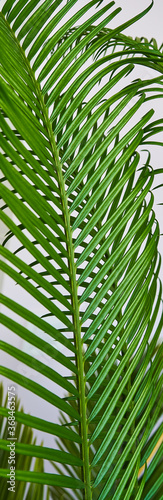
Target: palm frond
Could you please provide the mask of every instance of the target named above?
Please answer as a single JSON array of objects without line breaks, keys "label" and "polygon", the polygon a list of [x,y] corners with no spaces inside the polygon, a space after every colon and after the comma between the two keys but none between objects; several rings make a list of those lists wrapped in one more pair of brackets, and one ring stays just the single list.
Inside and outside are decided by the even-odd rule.
[{"label": "palm frond", "polygon": [[[9,231],[1,248],[1,269],[33,302],[33,309],[29,310],[24,301],[17,301],[2,294],[1,323],[14,334],[46,354],[46,363],[15,347],[15,341],[1,343],[2,350],[33,370],[33,378],[20,374],[5,365],[1,367],[1,374],[27,389],[64,413],[60,424],[16,412],[17,421],[50,433],[59,439],[55,449],[18,443],[17,453],[57,462],[56,474],[16,469],[16,480],[31,482],[30,495],[35,495],[32,484],[49,485],[55,498],[79,498],[104,500],[133,499],[160,493],[160,481],[154,468],[160,465],[160,453],[145,472],[142,481],[138,481],[138,471],[145,462],[155,441],[155,436],[151,439],[151,433],[160,416],[160,402],[162,398],[162,347],[158,345],[162,325],[161,296],[162,291],[159,281],[160,258],[158,252],[159,226],[155,219],[152,188],[154,172],[150,164],[150,154],[145,155],[141,150],[162,127],[162,120],[153,120],[154,109],[146,110],[146,101],[162,95],[162,53],[155,44],[122,36],[121,31],[143,16],[151,8],[152,4],[142,13],[113,30],[107,26],[121,10],[111,2],[101,8],[95,0],[80,8],[76,1],[46,0],[40,3],[34,0],[13,2],[6,0],[0,14],[1,42],[3,46],[0,57],[1,154],[2,180],[0,186],[2,201],[1,218]],[[157,71],[151,79],[125,82],[125,78],[139,64]],[[69,394],[60,398],[55,391],[56,386]],[[7,478],[7,469],[2,466],[0,475]],[[36,378],[44,374],[44,383]],[[1,408],[1,415],[7,417],[5,409]],[[39,318],[36,307],[41,309]],[[87,21],[82,18],[87,13]],[[6,246],[10,242],[12,250]]]},{"label": "palm frond", "polygon": [[[16,442],[15,447],[17,455],[16,463],[16,467],[20,468],[20,470],[28,470],[31,468],[38,473],[44,471],[44,464],[40,453],[34,464],[32,462],[32,458],[37,454],[30,453],[30,449],[38,450],[37,448],[41,450],[42,446],[36,445],[36,438],[34,438],[32,429],[25,425],[16,422],[14,433]],[[36,500],[39,498],[43,500],[45,489],[43,485],[39,486],[36,482],[33,486],[27,485],[24,481],[15,483],[15,487],[10,490],[11,486],[0,473],[0,480],[1,496],[2,500],[11,499],[15,496],[18,500],[23,498],[27,500],[32,497],[32,500]],[[11,436],[9,436],[8,423],[1,415],[0,422],[0,447],[1,451],[0,458],[1,468],[9,470],[9,464],[11,461],[9,445]],[[8,393],[4,396],[3,384],[0,384],[0,405],[7,409],[8,405]],[[23,412],[23,408],[20,405],[20,400],[18,400],[16,395],[15,402],[15,408],[16,412]],[[26,450],[25,457],[22,450]],[[49,497],[49,493],[47,490],[47,500]]]}]

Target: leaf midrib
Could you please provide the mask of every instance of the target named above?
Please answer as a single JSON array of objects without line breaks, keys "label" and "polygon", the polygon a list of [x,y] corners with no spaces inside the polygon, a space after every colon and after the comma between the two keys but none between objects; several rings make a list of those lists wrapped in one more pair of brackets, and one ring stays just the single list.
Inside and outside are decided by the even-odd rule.
[{"label": "leaf midrib", "polygon": [[86,415],[86,405],[85,382],[84,370],[83,349],[81,334],[81,328],[79,314],[79,304],[77,291],[76,268],[74,257],[74,249],[72,237],[72,231],[70,223],[70,216],[68,206],[64,180],[62,170],[62,166],[59,157],[59,152],[56,145],[51,123],[48,116],[48,112],[41,91],[39,83],[36,80],[24,51],[18,41],[14,33],[9,24],[3,15],[3,18],[14,39],[20,51],[35,89],[36,95],[40,104],[44,120],[44,122],[53,154],[53,158],[54,158],[60,191],[61,202],[63,209],[63,215],[65,223],[65,230],[67,242],[68,262],[70,273],[70,280],[72,293],[71,294],[71,298],[73,310],[74,334],[74,338],[77,352],[76,357],[78,372],[77,382],[79,394],[79,406],[81,418],[81,427],[78,428],[81,433],[82,444],[81,445],[81,458],[83,461],[83,479],[85,483],[85,500],[91,500],[92,498],[90,479],[89,451],[87,435],[88,431],[88,427]]},{"label": "leaf midrib", "polygon": [[79,394],[79,409],[81,417],[81,436],[82,440],[81,453],[81,457],[83,461],[83,479],[85,483],[85,500],[91,500],[92,496],[91,492],[90,477],[89,454],[87,435],[86,399],[85,390],[83,350],[81,335],[81,327],[79,315],[79,304],[77,291],[76,268],[74,257],[74,248],[72,238],[72,231],[70,223],[70,216],[68,208],[67,197],[65,189],[65,184],[62,171],[62,167],[59,158],[59,153],[57,149],[51,124],[47,115],[47,109],[45,106],[45,117],[51,145],[56,165],[56,169],[58,176],[58,181],[60,189],[64,220],[65,222],[65,231],[67,239],[68,262],[69,266],[71,289],[72,291],[71,296],[73,311],[74,333],[74,337],[77,354],[76,355],[76,360],[78,371],[77,383]]}]

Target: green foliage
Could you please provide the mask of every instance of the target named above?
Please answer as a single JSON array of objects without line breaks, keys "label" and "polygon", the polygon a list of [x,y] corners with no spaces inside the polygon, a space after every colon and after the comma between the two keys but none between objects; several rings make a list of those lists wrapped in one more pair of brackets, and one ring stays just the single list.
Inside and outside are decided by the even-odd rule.
[{"label": "green foliage", "polygon": [[[44,464],[40,454],[33,464],[32,457],[36,455],[36,450],[42,447],[36,445],[36,439],[33,438],[33,432],[31,428],[18,422],[16,422],[14,435],[15,433],[16,463],[16,467],[22,471],[27,471],[32,468],[36,472],[41,474],[44,470]],[[39,485],[36,483],[28,485],[23,481],[20,482],[16,481],[15,486],[15,492],[13,495],[13,491],[9,491],[7,487],[11,486],[7,483],[8,477],[3,477],[0,473],[0,480],[1,500],[11,500],[15,497],[18,500],[24,499],[25,500],[40,500],[44,498],[44,493],[45,489],[43,485]],[[8,462],[10,455],[10,450],[8,446],[10,442],[8,430],[8,420],[0,415],[0,463],[2,469],[8,469],[9,473],[9,466]],[[3,396],[3,387],[0,383],[0,406],[7,409],[8,405],[8,392],[5,398]],[[20,408],[20,401],[15,397],[15,411],[18,412],[23,413],[23,407]],[[29,453],[34,447],[35,453]]]},{"label": "green foliage", "polygon": [[[35,0],[6,0],[0,14],[1,51],[0,56],[0,90],[1,164],[2,176],[0,186],[2,201],[1,218],[8,231],[1,249],[1,269],[24,293],[33,298],[33,309],[28,308],[25,300],[12,300],[10,294],[1,296],[2,309],[1,322],[5,328],[31,345],[30,353],[17,348],[14,342],[1,341],[2,350],[25,366],[32,368],[32,377],[14,371],[4,364],[1,368],[1,375],[24,387],[61,412],[61,423],[54,423],[52,418],[45,419],[16,411],[17,425],[23,424],[46,432],[55,438],[55,448],[34,445],[23,440],[17,444],[16,453],[30,461],[30,456],[52,461],[56,473],[51,473],[19,466],[16,470],[16,485],[31,482],[28,498],[35,500],[36,491],[32,484],[37,483],[42,495],[42,485],[48,485],[53,499],[118,500],[161,499],[161,447],[149,466],[148,458],[161,435],[160,417],[162,413],[162,347],[159,343],[162,320],[161,298],[162,290],[159,279],[160,259],[158,252],[159,228],[153,209],[154,197],[152,191],[154,172],[150,164],[150,153],[144,150],[148,144],[160,144],[159,140],[153,141],[153,135],[162,130],[162,118],[153,121],[154,110],[146,106],[147,101],[163,97],[163,55],[155,40],[133,39],[124,35],[122,31],[147,13],[154,2],[141,14],[114,29],[109,26],[120,10],[111,2],[106,4],[93,0],[82,6],[77,1],[45,0],[39,3]],[[148,69],[148,78],[131,80],[135,67],[140,65]],[[32,347],[38,348],[43,355],[42,361],[32,354]],[[147,460],[148,466],[142,478],[138,479],[138,472]],[[0,475],[6,480],[8,468],[1,463]],[[8,409],[1,407],[0,414],[6,418]],[[57,396],[56,385],[62,392],[62,396]],[[40,307],[40,317],[35,308]]]}]

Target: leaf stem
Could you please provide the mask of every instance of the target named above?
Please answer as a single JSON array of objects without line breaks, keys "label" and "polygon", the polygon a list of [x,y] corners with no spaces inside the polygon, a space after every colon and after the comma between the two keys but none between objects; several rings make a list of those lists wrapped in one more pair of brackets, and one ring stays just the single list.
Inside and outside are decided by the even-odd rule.
[{"label": "leaf stem", "polygon": [[[79,402],[79,410],[81,418],[81,427],[82,449],[81,448],[83,464],[83,478],[85,485],[85,500],[91,500],[92,498],[90,479],[89,454],[88,437],[88,431],[86,411],[85,379],[84,372],[84,368],[83,347],[81,335],[81,327],[79,313],[79,305],[77,289],[76,268],[74,257],[74,251],[72,237],[72,231],[70,223],[70,215],[68,209],[67,197],[65,189],[65,185],[61,165],[53,135],[51,138],[51,144],[53,144],[54,152],[54,156],[56,159],[59,185],[61,193],[61,197],[65,222],[65,227],[67,239],[67,247],[69,262],[70,277],[72,293],[72,304],[74,312],[73,319],[76,350],[77,351],[76,358],[78,370],[78,380]],[[53,134],[52,127],[50,132]]]},{"label": "leaf stem", "polygon": [[[43,99],[40,88],[38,89],[40,101],[42,99],[42,109],[49,137],[56,166],[56,171],[57,173],[64,218],[67,243],[67,248],[69,265],[71,288],[72,291],[71,298],[73,310],[74,335],[77,354],[76,355],[76,359],[78,371],[77,382],[79,394],[79,411],[81,418],[80,428],[82,441],[81,450],[81,457],[83,461],[83,480],[85,485],[84,500],[92,500],[92,492],[90,478],[89,452],[88,435],[88,428],[86,411],[87,403],[86,405],[85,382],[84,367],[83,344],[81,334],[81,326],[79,314],[79,305],[77,289],[76,270],[76,266],[74,256],[74,250],[72,236],[72,230],[70,222],[70,216],[68,208],[67,198],[61,163],[59,157],[59,152],[56,145],[51,123],[48,116],[48,112]],[[36,82],[37,88],[40,85]]]},{"label": "leaf stem", "polygon": [[47,130],[55,164],[56,172],[58,177],[58,181],[65,225],[65,229],[67,240],[68,262],[70,273],[71,290],[72,288],[71,298],[73,309],[74,337],[77,352],[76,359],[78,371],[77,382],[79,394],[79,411],[81,418],[80,428],[82,441],[81,450],[81,455],[83,462],[83,471],[82,469],[83,480],[85,484],[85,492],[83,489],[83,500],[92,500],[92,492],[90,478],[89,451],[88,436],[88,428],[86,412],[87,403],[86,402],[84,365],[83,348],[83,344],[81,334],[81,327],[79,313],[79,305],[77,289],[76,270],[74,255],[74,251],[71,226],[64,180],[63,176],[62,167],[59,156],[59,152],[57,148],[51,122],[48,115],[48,110],[45,104],[44,98],[41,92],[40,85],[36,79],[25,53],[18,41],[14,33],[5,18],[4,19],[15,41],[18,46],[27,68],[29,74],[34,85],[36,95],[40,104],[45,128]]}]

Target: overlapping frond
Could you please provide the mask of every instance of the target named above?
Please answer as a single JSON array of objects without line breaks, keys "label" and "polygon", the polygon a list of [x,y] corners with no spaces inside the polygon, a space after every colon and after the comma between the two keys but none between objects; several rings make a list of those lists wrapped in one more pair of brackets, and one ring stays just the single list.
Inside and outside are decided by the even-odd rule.
[{"label": "overlapping frond", "polygon": [[[24,426],[17,422],[15,423],[15,447],[18,454],[17,457],[17,467],[21,470],[28,470],[31,468],[36,472],[44,472],[44,466],[41,454],[42,446],[36,445],[36,438],[34,438],[32,429],[25,425]],[[15,488],[15,494],[18,499],[23,499],[28,500],[31,498],[35,500],[39,497],[40,499],[44,497],[45,489],[44,485],[31,484],[26,487],[26,482],[17,482]],[[8,426],[8,421],[1,416],[0,421],[0,440],[1,456],[0,460],[1,466],[4,469],[8,467],[8,460],[13,463],[12,459],[9,455]],[[5,478],[0,474],[0,478],[1,496],[2,500],[13,498],[13,491],[8,489],[8,484]],[[8,407],[8,392],[4,398],[3,384],[0,384],[0,401],[1,407]],[[15,410],[23,412],[23,407],[20,408],[20,401],[15,397]],[[32,456],[37,457],[33,466],[32,462]],[[28,449],[28,453],[24,455],[24,450]],[[34,453],[29,453],[29,449],[34,450]],[[49,499],[49,493],[47,490],[47,500]],[[40,449],[40,453],[35,452]]]},{"label": "overlapping frond", "polygon": [[[112,2],[97,7],[98,1],[92,1],[81,7],[73,0],[16,1],[6,0],[0,15],[1,41],[4,47],[0,55],[1,159],[2,178],[0,186],[2,201],[1,218],[8,232],[1,250],[1,269],[24,293],[33,298],[33,310],[29,310],[25,303],[2,295],[1,324],[44,354],[47,360],[43,362],[6,341],[1,342],[2,350],[33,370],[33,379],[2,365],[0,374],[13,380],[63,412],[62,425],[16,412],[16,419],[61,439],[60,450],[18,444],[17,452],[24,455],[32,455],[57,462],[56,474],[17,470],[15,479],[51,485],[57,499],[67,488],[66,499],[75,497],[69,490],[76,490],[76,498],[95,499],[138,499],[144,493],[147,500],[151,476],[155,478],[155,466],[160,463],[160,453],[139,482],[138,473],[155,445],[160,429],[151,437],[152,430],[159,419],[162,394],[162,347],[157,343],[162,325],[161,298],[161,286],[158,279],[160,264],[158,252],[159,227],[153,211],[153,195],[151,191],[154,175],[150,162],[150,155],[141,152],[141,146],[149,142],[149,138],[162,129],[162,120],[152,121],[153,109],[145,110],[146,101],[162,94],[162,53],[156,46],[120,35],[121,31],[147,12],[151,6],[137,17],[114,30],[105,28],[119,12]],[[125,84],[125,78],[138,63],[157,71],[150,80],[138,80]],[[160,482],[156,477],[156,486],[150,486],[159,496]],[[63,389],[70,395],[60,397],[56,391]],[[44,382],[34,380],[40,374],[44,376]],[[2,467],[1,474],[6,478],[7,470]],[[7,416],[7,410],[1,408],[1,415]],[[38,305],[42,311],[37,314]]]}]

